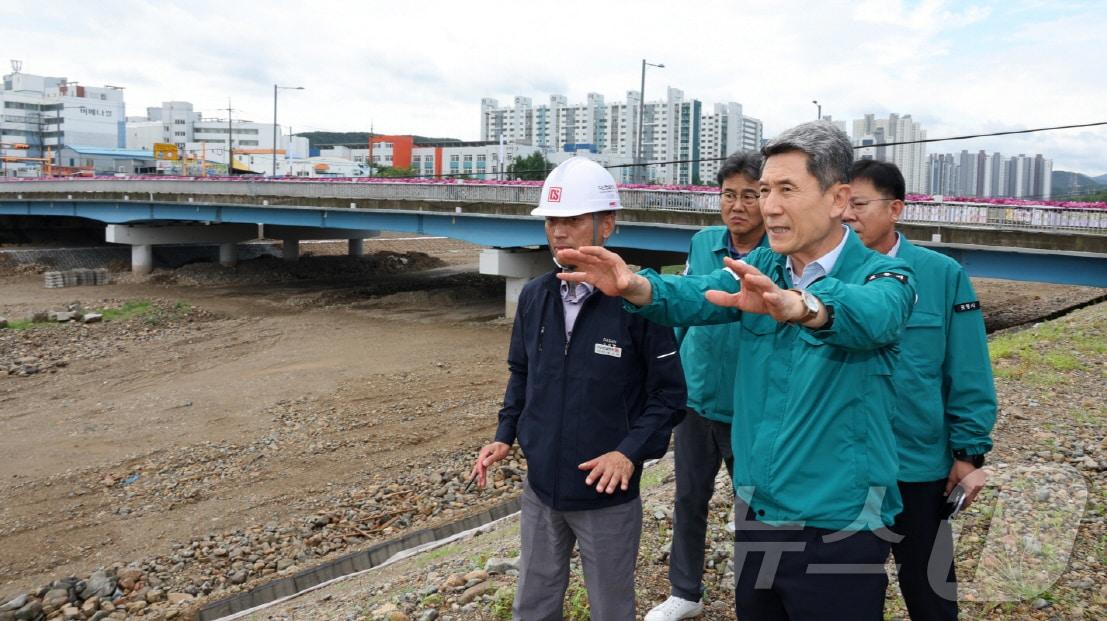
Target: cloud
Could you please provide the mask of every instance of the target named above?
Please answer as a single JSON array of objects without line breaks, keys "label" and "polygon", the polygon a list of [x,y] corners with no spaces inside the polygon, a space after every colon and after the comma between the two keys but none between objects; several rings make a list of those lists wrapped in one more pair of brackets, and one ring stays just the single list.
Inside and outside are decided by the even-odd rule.
[{"label": "cloud", "polygon": [[[207,115],[218,115],[230,97],[241,118],[271,119],[273,83],[302,86],[307,90],[280,94],[280,121],[302,129],[365,130],[370,123],[387,131],[477,139],[480,98],[493,97],[508,105],[515,95],[531,97],[536,105],[559,93],[578,103],[594,91],[615,102],[639,87],[641,58],[667,66],[647,71],[647,98],[658,99],[669,85],[706,104],[738,100],[749,115],[763,119],[767,136],[815,116],[814,98],[837,120],[851,120],[868,112],[912,114],[934,136],[970,133],[989,127],[1024,127],[1101,120],[1107,85],[1102,79],[1102,33],[1107,31],[1107,16],[1096,3],[989,0],[981,2],[870,0],[821,2],[691,1],[676,7],[668,0],[609,3],[567,0],[551,5],[489,0],[476,4],[431,0],[405,6],[335,0],[321,5],[283,0],[231,3],[202,0],[180,3],[105,0],[94,4],[71,1],[50,2],[32,9],[11,2],[0,5],[0,53],[25,60],[23,71],[124,86],[130,113],[169,100],[189,100]],[[1061,166],[1103,173],[1107,131],[1074,132],[948,144],[951,149],[1041,152]]]}]

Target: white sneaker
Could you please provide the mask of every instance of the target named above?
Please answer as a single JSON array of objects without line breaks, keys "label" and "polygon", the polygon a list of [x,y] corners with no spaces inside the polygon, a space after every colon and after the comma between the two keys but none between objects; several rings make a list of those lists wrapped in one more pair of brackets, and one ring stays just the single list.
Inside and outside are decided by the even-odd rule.
[{"label": "white sneaker", "polygon": [[701,602],[694,602],[674,596],[670,596],[666,601],[655,607],[645,616],[644,621],[675,621],[697,617],[703,613],[703,606]]}]

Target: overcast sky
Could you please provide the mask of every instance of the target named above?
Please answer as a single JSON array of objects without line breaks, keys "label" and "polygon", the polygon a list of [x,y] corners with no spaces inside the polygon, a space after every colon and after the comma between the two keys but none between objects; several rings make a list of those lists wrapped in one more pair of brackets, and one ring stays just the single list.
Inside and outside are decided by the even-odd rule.
[{"label": "overcast sky", "polygon": [[[748,115],[763,119],[766,137],[816,116],[815,98],[834,119],[852,120],[868,112],[911,114],[934,137],[1107,120],[1107,6],[1102,0],[1087,2],[1012,0],[973,2],[866,0],[843,2],[640,0],[633,2],[430,0],[400,3],[297,0],[154,2],[101,1],[0,2],[0,69],[7,73],[6,59],[21,59],[24,73],[66,77],[86,85],[122,85],[131,117],[168,100],[188,100],[207,116],[220,116],[229,96],[238,116],[257,121],[271,121],[273,83],[305,87],[304,92],[281,92],[279,123],[296,131],[323,130],[388,132],[478,140],[481,97],[493,97],[508,105],[515,95],[531,96],[537,106],[555,92],[577,103],[594,91],[615,102],[639,85],[641,58],[667,66],[647,73],[647,100],[656,99],[670,85],[705,103],[740,101]],[[929,145],[929,152],[998,150],[1007,155],[1041,153],[1054,160],[1054,168],[1096,175],[1107,173],[1107,127]]]}]

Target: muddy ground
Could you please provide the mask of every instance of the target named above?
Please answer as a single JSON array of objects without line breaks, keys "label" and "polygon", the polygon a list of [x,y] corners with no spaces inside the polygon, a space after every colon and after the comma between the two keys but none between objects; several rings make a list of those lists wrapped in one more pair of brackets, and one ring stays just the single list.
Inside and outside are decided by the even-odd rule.
[{"label": "muddy ground", "polygon": [[[339,256],[345,245],[304,245],[305,257],[296,267],[268,257],[230,269],[199,263],[138,278],[122,273],[111,286],[46,290],[32,268],[7,269],[0,277],[0,315],[11,320],[78,302],[86,309],[120,309],[150,303],[112,321],[0,330],[0,572],[0,598],[35,589],[65,575],[86,576],[97,567],[146,561],[164,588],[212,598],[255,584],[272,574],[306,566],[417,527],[453,520],[516,491],[519,472],[509,472],[493,494],[464,493],[458,483],[473,452],[491,437],[507,373],[504,360],[511,325],[502,319],[503,282],[474,274],[478,248],[449,240],[384,239],[366,242],[367,260]],[[1103,295],[1103,290],[982,280],[975,282],[991,326],[1019,324]],[[254,561],[200,563],[180,550],[217,548],[245,529],[263,526],[288,535],[287,545],[273,543],[262,553],[242,552]],[[314,531],[333,532],[342,523],[354,524],[353,531],[309,543]],[[402,500],[403,514],[388,515],[389,500]]]}]

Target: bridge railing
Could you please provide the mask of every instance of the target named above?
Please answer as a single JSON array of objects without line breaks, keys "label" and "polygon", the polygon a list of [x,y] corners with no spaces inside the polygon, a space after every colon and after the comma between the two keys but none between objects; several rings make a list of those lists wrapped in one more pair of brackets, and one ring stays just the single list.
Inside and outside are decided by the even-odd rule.
[{"label": "bridge railing", "polygon": [[[104,192],[123,193],[138,201],[145,194],[181,194],[267,196],[361,200],[407,200],[476,203],[501,203],[537,205],[541,190],[538,184],[450,183],[417,183],[389,182],[377,179],[346,182],[326,181],[231,179],[212,180],[191,178],[148,179],[100,179],[30,180],[0,183],[0,197],[19,194],[31,197],[37,192]],[[1022,205],[1001,205],[958,202],[909,201],[901,219],[905,223],[1036,230],[1066,230],[1107,234],[1107,209]],[[658,189],[620,189],[623,207],[643,210],[718,213],[719,198],[716,192]]]}]

